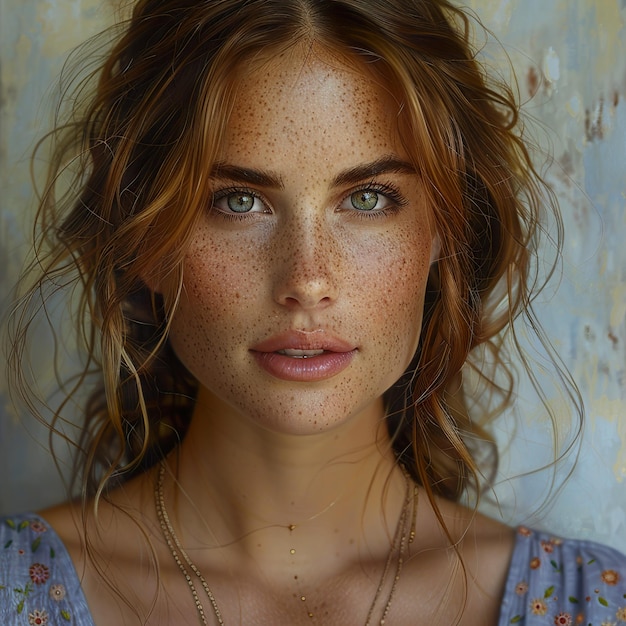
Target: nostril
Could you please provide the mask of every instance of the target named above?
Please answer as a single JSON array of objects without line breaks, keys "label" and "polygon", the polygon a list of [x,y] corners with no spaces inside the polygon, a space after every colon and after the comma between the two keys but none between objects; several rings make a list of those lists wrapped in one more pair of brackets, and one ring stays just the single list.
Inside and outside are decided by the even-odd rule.
[{"label": "nostril", "polygon": [[303,291],[299,293],[295,292],[291,294],[285,294],[276,298],[277,301],[284,306],[290,309],[301,308],[307,309],[324,307],[328,306],[332,303],[333,297],[329,295],[320,296],[314,289],[309,291]]}]

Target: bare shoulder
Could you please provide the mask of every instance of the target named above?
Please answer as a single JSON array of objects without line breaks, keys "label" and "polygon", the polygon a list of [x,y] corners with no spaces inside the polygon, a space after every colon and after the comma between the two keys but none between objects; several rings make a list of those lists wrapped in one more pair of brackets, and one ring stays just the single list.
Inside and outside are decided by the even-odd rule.
[{"label": "bare shoulder", "polygon": [[460,545],[463,558],[467,566],[468,580],[467,611],[463,624],[474,624],[472,617],[484,611],[484,620],[479,624],[494,624],[498,622],[503,597],[505,592],[511,560],[515,546],[515,530],[504,524],[477,513],[472,515],[471,523]]},{"label": "bare shoulder", "polygon": [[79,504],[75,502],[67,502],[37,512],[49,525],[59,537],[65,546],[78,572],[83,558],[83,529],[81,521],[81,508]]},{"label": "bare shoulder", "polygon": [[[79,578],[90,610],[97,624],[118,623],[130,624],[141,623],[131,605],[140,606],[145,604],[143,596],[154,596],[154,585],[143,585],[146,576],[146,563],[150,564],[153,560],[146,537],[146,528],[153,523],[150,515],[146,516],[141,508],[144,504],[140,490],[130,483],[122,490],[99,502],[96,522],[93,501],[84,507],[79,503],[69,502],[40,511],[39,515],[44,519],[60,538],[69,554]],[[118,589],[128,589],[132,601],[121,599]]]},{"label": "bare shoulder", "polygon": [[96,507],[93,500],[86,502],[84,506],[78,502],[67,502],[39,512],[62,540],[76,565],[84,564],[88,536],[89,552],[96,554],[102,559],[122,562],[135,556],[137,546],[146,535],[147,528],[151,528],[155,523],[153,501],[145,483],[151,480],[150,476],[142,476],[132,480],[99,499]]},{"label": "bare shoulder", "polygon": [[[417,537],[410,554],[407,574],[412,588],[420,588],[429,590],[428,596],[433,599],[427,614],[423,616],[423,623],[441,624],[446,623],[457,623],[463,626],[489,625],[497,623],[515,543],[515,530],[502,523],[450,501],[436,500],[445,528],[440,524],[432,507],[425,505],[418,514],[418,529],[422,531],[421,538]],[[415,606],[410,614],[408,604],[406,616],[415,616]]]},{"label": "bare shoulder", "polygon": [[440,502],[441,511],[450,533],[468,570],[468,574],[482,587],[495,593],[502,591],[506,578],[515,545],[515,530],[507,525],[454,502]]}]

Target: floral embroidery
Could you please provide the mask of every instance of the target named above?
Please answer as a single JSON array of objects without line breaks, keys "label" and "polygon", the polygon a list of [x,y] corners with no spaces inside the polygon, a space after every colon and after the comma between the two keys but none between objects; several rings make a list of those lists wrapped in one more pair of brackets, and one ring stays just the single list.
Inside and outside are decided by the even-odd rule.
[{"label": "floral embroidery", "polygon": [[531,530],[526,527],[522,526],[518,527],[518,534],[519,534],[525,537],[529,537],[533,534]]},{"label": "floral embroidery", "polygon": [[[515,581],[504,600],[512,604],[508,614],[504,613],[500,624],[522,624],[528,626],[614,626],[626,625],[626,587],[624,583],[626,572],[623,568],[626,563],[625,557],[607,547],[587,543],[567,542],[525,529],[518,529],[518,545],[522,546],[519,557],[525,556],[527,578]],[[577,589],[590,589],[586,596],[578,596]],[[517,560],[518,571],[522,562]]]},{"label": "floral embroidery", "polygon": [[49,595],[52,599],[59,602],[65,598],[66,594],[65,587],[61,584],[55,584],[50,587]]},{"label": "floral embroidery", "polygon": [[38,533],[42,533],[47,531],[47,527],[39,520],[34,520],[30,522],[30,527],[33,531]]},{"label": "floral embroidery", "polygon": [[29,625],[33,626],[37,626],[44,625],[48,623],[48,613],[44,610],[35,610],[28,615]]},{"label": "floral embroidery", "polygon": [[604,570],[601,574],[601,578],[604,583],[608,585],[615,585],[619,582],[620,578],[619,573],[611,569],[607,569],[609,570]]},{"label": "floral embroidery", "polygon": [[[63,584],[68,573],[65,569],[58,569],[54,564],[58,553],[64,548],[45,522],[33,516],[21,516],[13,518],[0,518],[0,624],[6,624],[5,616],[9,616],[9,623],[22,624],[30,626],[59,626],[63,624],[83,626],[87,623],[93,626],[93,622],[86,622],[82,615],[78,620],[70,600],[70,588]],[[63,563],[67,563],[68,555],[64,553]],[[12,616],[6,612],[13,612]]]},{"label": "floral embroidery", "polygon": [[29,575],[33,583],[38,584],[43,584],[48,580],[49,576],[49,568],[41,563],[33,563],[29,569]]},{"label": "floral embroidery", "polygon": [[534,615],[545,615],[548,609],[547,605],[543,600],[539,599],[535,599],[530,603],[531,610]]}]

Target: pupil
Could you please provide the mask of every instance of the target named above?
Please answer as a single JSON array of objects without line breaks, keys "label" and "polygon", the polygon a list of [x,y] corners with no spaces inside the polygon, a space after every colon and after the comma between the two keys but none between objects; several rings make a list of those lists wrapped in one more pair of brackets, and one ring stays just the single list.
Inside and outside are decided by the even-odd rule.
[{"label": "pupil", "polygon": [[249,194],[233,194],[228,197],[228,204],[229,208],[235,212],[247,212],[251,210],[253,206],[254,201],[254,197]]},{"label": "pupil", "polygon": [[352,195],[351,200],[353,207],[359,210],[366,211],[371,211],[376,205],[378,201],[378,194],[373,191],[362,191],[356,193]]}]

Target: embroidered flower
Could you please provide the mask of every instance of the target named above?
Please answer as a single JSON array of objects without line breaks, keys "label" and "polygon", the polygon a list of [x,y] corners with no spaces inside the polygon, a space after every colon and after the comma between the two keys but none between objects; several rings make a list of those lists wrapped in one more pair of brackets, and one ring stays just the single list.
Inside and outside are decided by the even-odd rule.
[{"label": "embroidered flower", "polygon": [[530,604],[531,611],[535,615],[539,615],[544,616],[547,612],[548,608],[546,604],[543,600],[539,599],[534,599]]},{"label": "embroidered flower", "polygon": [[48,613],[44,610],[35,610],[28,615],[29,625],[32,626],[40,626],[44,625],[48,623]]},{"label": "embroidered flower", "polygon": [[624,622],[626,622],[626,607],[620,607],[616,613],[616,617],[619,621]]},{"label": "embroidered flower", "polygon": [[518,528],[518,533],[523,536],[528,537],[532,536],[532,531],[526,527],[522,526],[521,526],[519,527]]},{"label": "embroidered flower", "polygon": [[534,557],[530,562],[530,568],[534,570],[534,569],[538,569],[541,565],[541,562],[539,558],[538,557]]},{"label": "embroidered flower", "polygon": [[601,574],[601,578],[604,583],[608,585],[615,585],[620,581],[620,576],[618,572],[614,570],[610,569],[608,570],[604,570]]},{"label": "embroidered flower", "polygon": [[48,579],[50,575],[48,567],[42,564],[38,563],[33,563],[29,569],[29,575],[33,583],[37,584],[41,584],[45,583]]},{"label": "embroidered flower", "polygon": [[526,594],[528,591],[528,584],[524,581],[522,581],[517,584],[515,588],[516,594],[521,596]]},{"label": "embroidered flower", "polygon": [[47,527],[41,521],[37,520],[33,520],[30,524],[30,528],[35,532],[40,533],[46,532],[47,531]]},{"label": "embroidered flower", "polygon": [[49,594],[52,599],[58,602],[64,599],[66,595],[66,591],[65,587],[61,584],[53,584],[50,589]]},{"label": "embroidered flower", "polygon": [[575,623],[577,626],[584,623],[585,617],[586,616],[582,613],[578,613],[576,617]]},{"label": "embroidered flower", "polygon": [[549,554],[553,552],[554,548],[554,544],[550,541],[541,540],[541,546],[544,551],[545,552]]},{"label": "embroidered flower", "polygon": [[555,626],[572,626],[572,618],[569,613],[561,612],[555,617],[554,622]]}]

